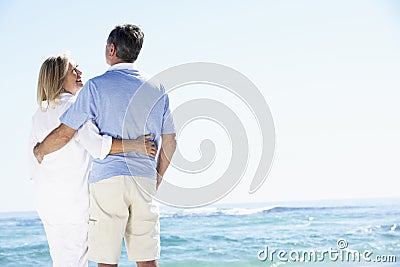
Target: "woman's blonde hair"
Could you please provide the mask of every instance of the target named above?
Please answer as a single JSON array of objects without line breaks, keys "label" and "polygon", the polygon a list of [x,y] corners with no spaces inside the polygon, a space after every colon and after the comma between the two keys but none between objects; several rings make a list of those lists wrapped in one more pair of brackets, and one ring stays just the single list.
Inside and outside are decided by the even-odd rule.
[{"label": "woman's blonde hair", "polygon": [[43,63],[40,70],[39,74],[37,92],[37,99],[38,103],[43,111],[43,101],[47,102],[45,110],[50,106],[54,106],[58,103],[59,97],[64,90],[63,88],[63,84],[68,71],[69,63],[69,58],[67,54],[60,54],[62,55],[52,56],[46,59]]}]

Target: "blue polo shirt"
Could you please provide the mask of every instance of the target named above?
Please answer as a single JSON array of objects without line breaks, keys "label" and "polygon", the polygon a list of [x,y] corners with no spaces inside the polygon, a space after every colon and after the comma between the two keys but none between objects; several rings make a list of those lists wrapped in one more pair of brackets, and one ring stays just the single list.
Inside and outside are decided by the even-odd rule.
[{"label": "blue polo shirt", "polygon": [[[118,139],[135,139],[141,135],[152,133],[157,148],[159,144],[161,134],[170,134],[175,133],[174,125],[169,108],[169,100],[162,85],[148,81],[144,75],[133,64],[127,63],[120,63],[113,66],[105,73],[88,81],[78,94],[76,101],[60,118],[61,122],[70,127],[77,130],[88,120],[92,120],[99,129],[100,134],[111,136]],[[157,164],[154,158],[134,152],[109,155],[104,159],[94,159],[92,169],[89,176],[89,183],[95,182],[118,175],[141,176],[156,179],[156,168]]]}]

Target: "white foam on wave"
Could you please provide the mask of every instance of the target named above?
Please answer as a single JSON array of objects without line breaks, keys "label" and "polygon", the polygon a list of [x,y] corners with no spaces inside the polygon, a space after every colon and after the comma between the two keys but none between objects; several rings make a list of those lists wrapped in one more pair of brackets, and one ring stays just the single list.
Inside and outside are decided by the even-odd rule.
[{"label": "white foam on wave", "polygon": [[218,208],[214,207],[205,207],[203,208],[185,209],[184,212],[184,214],[189,215],[200,215],[207,216],[216,214],[218,212]]},{"label": "white foam on wave", "polygon": [[275,208],[275,206],[268,206],[270,207],[252,208],[226,208],[210,207],[196,208],[192,209],[174,210],[170,211],[166,210],[161,212],[162,217],[185,216],[206,216],[225,215],[230,216],[251,215],[271,210]]},{"label": "white foam on wave", "polygon": [[243,208],[236,208],[224,210],[221,210],[220,212],[225,215],[250,215],[260,213],[273,209],[275,207],[264,207],[262,208],[255,208],[251,209]]},{"label": "white foam on wave", "polygon": [[16,226],[18,222],[16,221],[3,221],[5,222],[0,222],[0,227],[5,226]]}]

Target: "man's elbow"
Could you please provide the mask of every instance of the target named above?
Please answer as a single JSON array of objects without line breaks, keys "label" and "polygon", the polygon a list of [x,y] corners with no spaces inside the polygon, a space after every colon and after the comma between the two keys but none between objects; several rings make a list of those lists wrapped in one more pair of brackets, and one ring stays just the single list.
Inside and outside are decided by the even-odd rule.
[{"label": "man's elbow", "polygon": [[165,143],[169,148],[175,150],[177,145],[176,136],[175,134],[169,134],[171,135],[167,135],[163,137],[163,144]]},{"label": "man's elbow", "polygon": [[172,156],[175,152],[177,145],[177,143],[175,139],[173,141],[172,139],[169,145],[169,152],[171,156],[172,158]]},{"label": "man's elbow", "polygon": [[173,134],[162,135],[162,144],[161,146],[164,151],[171,155],[175,152],[177,145],[176,136],[177,135]]},{"label": "man's elbow", "polygon": [[177,140],[176,142],[175,134],[171,139],[170,137],[169,144],[173,150],[175,150],[177,145]]}]

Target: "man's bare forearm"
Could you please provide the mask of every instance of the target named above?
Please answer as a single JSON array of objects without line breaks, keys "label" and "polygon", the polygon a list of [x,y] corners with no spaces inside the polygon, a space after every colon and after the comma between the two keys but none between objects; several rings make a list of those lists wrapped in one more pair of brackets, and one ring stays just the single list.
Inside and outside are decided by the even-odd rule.
[{"label": "man's bare forearm", "polygon": [[158,158],[157,172],[158,176],[157,181],[157,188],[161,182],[163,176],[167,169],[170,164],[171,160],[176,148],[176,143],[175,134],[165,134],[167,135],[162,135],[162,143],[160,151]]},{"label": "man's bare forearm", "polygon": [[76,130],[64,124],[60,124],[57,128],[52,131],[42,142],[37,144],[34,149],[34,153],[36,158],[38,159],[39,163],[41,162],[44,156],[48,154],[58,150],[61,148],[70,141],[76,132]]}]

